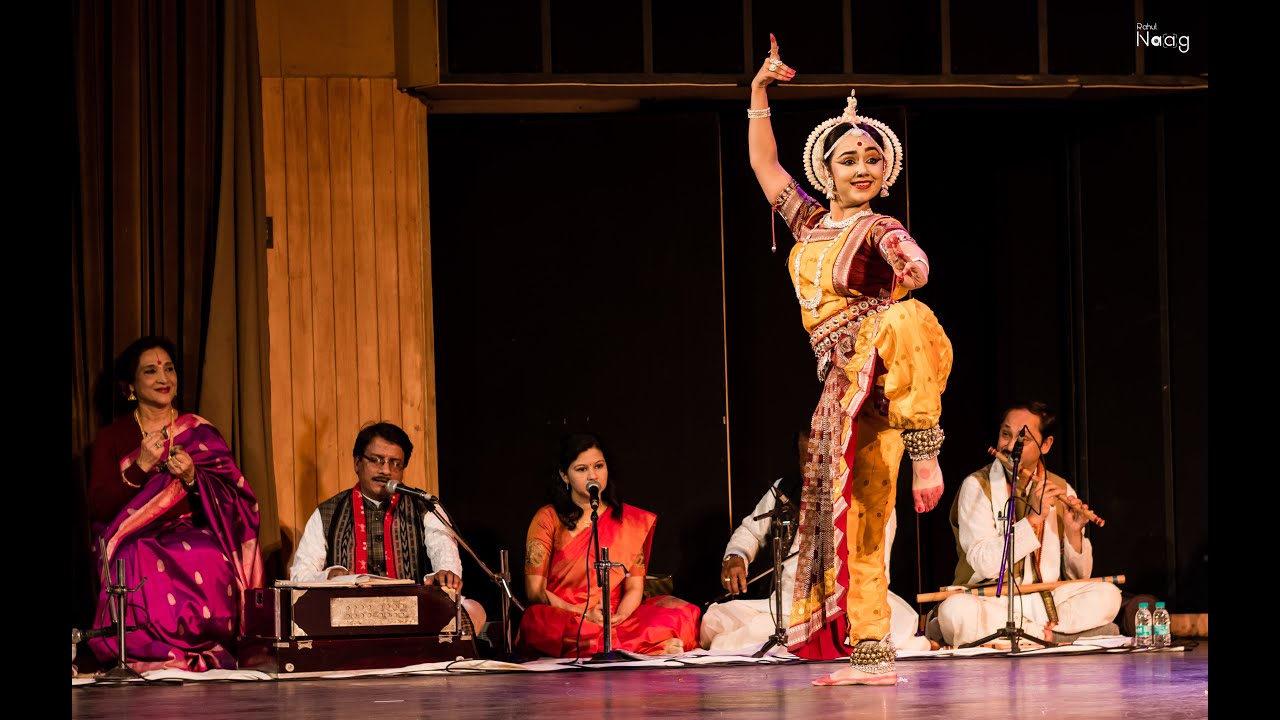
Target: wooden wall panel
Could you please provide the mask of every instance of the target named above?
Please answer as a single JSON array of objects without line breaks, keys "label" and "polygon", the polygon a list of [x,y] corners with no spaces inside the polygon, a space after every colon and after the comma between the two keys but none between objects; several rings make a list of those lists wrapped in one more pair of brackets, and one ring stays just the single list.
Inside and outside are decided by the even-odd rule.
[{"label": "wooden wall panel", "polygon": [[[399,152],[395,168],[395,193],[397,212],[397,251],[399,318],[399,336],[401,344],[401,412],[402,424],[416,448],[420,449],[419,458],[426,457],[423,379],[424,359],[422,302],[421,298],[422,272],[420,245],[408,241],[419,224],[418,161],[419,127],[425,123],[425,107],[407,94],[396,94],[394,103],[395,145]],[[422,464],[413,462],[410,477],[420,478]]]},{"label": "wooden wall panel", "polygon": [[285,160],[283,79],[278,78],[263,78],[264,158],[267,212],[272,219],[272,246],[267,252],[270,391],[272,407],[271,434],[278,513],[281,525],[290,539],[289,547],[296,547],[296,508],[294,464],[293,405],[291,374],[291,349],[288,268],[288,218],[285,191]]},{"label": "wooden wall panel", "polygon": [[273,219],[273,247],[268,253],[273,439],[280,521],[294,546],[317,503],[355,482],[349,450],[361,425],[383,419],[403,426],[416,449],[405,483],[438,492],[434,407],[434,361],[431,350],[430,281],[424,162],[426,111],[422,103],[398,91],[392,79],[288,77],[263,79],[267,203]]},{"label": "wooden wall panel", "polygon": [[[293,401],[294,482],[292,486],[294,517],[281,519],[282,527],[294,528],[296,537],[316,503],[316,416],[313,370],[314,364],[310,238],[309,223],[305,80],[288,78],[284,82],[285,187],[286,213],[290,236],[287,279],[289,300],[290,372],[287,378],[272,378],[272,385],[291,382]],[[269,278],[269,282],[279,282],[278,278]]]},{"label": "wooden wall panel", "polygon": [[331,495],[349,480],[353,462],[350,455],[351,442],[361,425],[358,403],[358,373],[355,338],[356,315],[353,233],[352,149],[350,105],[350,79],[330,77],[327,81],[330,116],[329,130],[331,185],[332,270],[334,307],[335,405],[336,409],[334,458],[337,481],[332,489],[324,487],[322,494]]},{"label": "wooden wall panel", "polygon": [[365,309],[356,322],[355,333],[357,368],[357,388],[358,416],[363,422],[380,416],[379,363],[376,283],[371,280],[376,277],[374,238],[375,232],[371,90],[371,80],[355,78],[352,82],[351,94],[353,239],[354,245],[354,307]]},{"label": "wooden wall panel", "polygon": [[374,319],[378,325],[380,384],[380,418],[398,424],[401,420],[401,358],[399,350],[399,296],[396,240],[395,167],[398,150],[395,146],[394,119],[394,94],[391,81],[375,79],[371,82],[373,91],[371,99],[375,221],[374,244],[377,311]]},{"label": "wooden wall panel", "polygon": [[[429,160],[427,134],[423,132],[418,134],[417,163],[418,179],[417,186],[420,234],[426,239],[419,246],[418,255],[421,259],[421,275],[416,293],[421,300],[423,363],[421,375],[424,403],[422,409],[424,428],[424,450],[432,460],[423,465],[429,486],[438,488],[438,448],[437,407],[432,268],[430,238]],[[428,112],[427,106],[417,108],[418,115],[416,121],[426,125]]]},{"label": "wooden wall panel", "polygon": [[307,144],[308,157],[307,192],[310,238],[313,335],[314,380],[316,414],[316,433],[317,497],[323,499],[335,493],[338,488],[336,409],[336,384],[332,253],[331,214],[331,187],[333,180],[329,164],[329,129],[327,88],[325,78],[305,78]]}]

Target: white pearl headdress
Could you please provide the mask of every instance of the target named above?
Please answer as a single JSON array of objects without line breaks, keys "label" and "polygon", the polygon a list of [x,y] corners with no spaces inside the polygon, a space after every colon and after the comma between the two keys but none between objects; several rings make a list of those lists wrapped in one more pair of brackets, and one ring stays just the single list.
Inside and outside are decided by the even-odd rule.
[{"label": "white pearl headdress", "polygon": [[888,194],[884,189],[893,185],[901,171],[903,164],[903,151],[898,137],[887,125],[875,119],[858,115],[855,90],[851,89],[845,110],[840,116],[823,121],[810,133],[804,149],[804,164],[806,175],[811,185],[821,193],[830,197],[830,177],[825,168],[825,157],[822,149],[826,137],[835,126],[845,122],[854,125],[847,134],[864,135],[874,144],[874,138],[862,131],[858,124],[864,124],[875,128],[885,140],[885,147],[876,144],[883,155],[888,168],[882,187],[882,194]]}]

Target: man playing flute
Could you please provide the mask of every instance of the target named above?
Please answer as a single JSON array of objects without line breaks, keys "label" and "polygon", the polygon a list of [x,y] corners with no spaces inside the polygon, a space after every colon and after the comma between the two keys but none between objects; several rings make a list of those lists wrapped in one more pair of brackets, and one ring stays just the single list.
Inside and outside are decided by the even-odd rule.
[{"label": "man playing flute", "polygon": [[[1018,585],[1090,578],[1093,567],[1092,546],[1084,531],[1091,518],[1100,523],[1066,480],[1046,470],[1043,460],[1053,445],[1054,417],[1042,402],[1015,403],[1005,411],[992,464],[965,477],[951,509],[950,520],[957,543],[958,560],[954,584],[971,585],[993,582],[1000,574],[1005,542],[1002,518],[1011,492],[1016,492],[1012,566],[1013,577]],[[1123,601],[1119,587],[1107,582],[1069,583],[1050,590],[1013,597],[1015,621],[1025,634],[1061,642],[1112,623]],[[1008,619],[1007,585],[1001,597],[980,597],[961,593],[947,598],[937,607],[937,620],[944,644],[958,647],[987,636],[1004,627]],[[1021,443],[1017,482],[1010,477],[1013,451]],[[1119,634],[1113,624],[1106,634]]]}]

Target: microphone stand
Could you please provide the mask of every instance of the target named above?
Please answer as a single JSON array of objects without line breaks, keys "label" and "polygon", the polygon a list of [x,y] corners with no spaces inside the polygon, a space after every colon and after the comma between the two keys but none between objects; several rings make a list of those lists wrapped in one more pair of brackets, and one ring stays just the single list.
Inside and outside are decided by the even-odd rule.
[{"label": "microphone stand", "polygon": [[[997,597],[1006,577],[1006,566],[1008,570],[1009,587],[1004,589],[1007,597],[1007,620],[1006,625],[987,636],[959,646],[965,648],[980,646],[999,638],[1007,638],[1010,642],[1010,652],[1015,653],[1021,652],[1020,639],[1026,639],[1047,648],[1055,647],[1057,643],[1027,634],[1015,623],[1014,610],[1015,595],[1013,591],[1014,575],[1013,567],[1015,503],[1017,499],[1018,473],[1026,427],[1020,433],[1012,454],[1012,488],[1005,508],[1005,534],[1000,576],[997,585]],[[1027,561],[1035,562],[1034,554]]]},{"label": "microphone stand", "polygon": [[600,547],[598,525],[598,499],[593,498],[591,504],[592,535],[598,557],[594,565],[597,572],[598,584],[601,590],[601,599],[603,634],[603,650],[594,654],[587,660],[582,664],[600,664],[633,660],[620,651],[612,650],[610,571],[612,567],[625,567],[620,563],[610,562],[608,547]]},{"label": "microphone stand", "polygon": [[786,648],[786,629],[783,624],[782,615],[782,565],[784,561],[783,543],[785,538],[790,539],[791,512],[786,508],[780,507],[776,494],[774,511],[752,519],[759,519],[765,516],[771,516],[773,524],[781,526],[775,529],[772,540],[773,559],[774,613],[775,633],[751,657],[758,658],[765,656],[772,647]]},{"label": "microphone stand", "polygon": [[117,663],[112,669],[99,676],[98,680],[110,682],[126,682],[147,681],[143,676],[127,664],[125,645],[125,636],[127,631],[140,629],[126,624],[127,595],[136,591],[146,582],[145,577],[135,588],[129,588],[125,583],[125,564],[123,559],[117,558],[116,581],[112,582],[109,570],[109,562],[106,558],[105,542],[99,537],[99,546],[102,559],[104,578],[107,583],[107,593],[112,598],[108,607],[114,617],[112,625],[102,628],[93,629],[80,634],[82,638],[105,635],[114,632],[116,636],[117,648]]},{"label": "microphone stand", "polygon": [[[510,662],[518,662],[519,660],[514,651],[511,634],[510,606],[513,604],[523,612],[525,608],[513,595],[510,586],[511,576],[507,549],[500,550],[500,572],[495,573],[479,557],[460,534],[455,527],[440,511],[441,504],[438,498],[424,499],[431,512],[448,530],[460,546],[464,548],[490,580],[502,588],[501,621],[503,629],[504,653],[504,660]],[[459,609],[462,602],[459,598]]]}]

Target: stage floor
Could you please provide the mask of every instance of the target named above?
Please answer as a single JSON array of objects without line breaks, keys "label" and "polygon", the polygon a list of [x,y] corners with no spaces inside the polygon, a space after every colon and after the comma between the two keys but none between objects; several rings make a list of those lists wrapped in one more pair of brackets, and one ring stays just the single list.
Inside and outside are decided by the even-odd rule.
[{"label": "stage floor", "polygon": [[1186,651],[1035,654],[898,660],[899,685],[890,687],[815,687],[809,682],[840,667],[842,663],[724,664],[668,668],[576,667],[550,672],[472,672],[411,676],[200,682],[154,682],[114,686],[86,685],[72,687],[72,719],[127,718],[134,720],[166,720],[211,717],[251,720],[281,718],[382,720],[388,718],[609,718],[719,716],[731,718],[818,718],[851,716],[881,718],[1090,718],[1152,717],[1167,720],[1208,717],[1208,642],[1188,641]]}]

